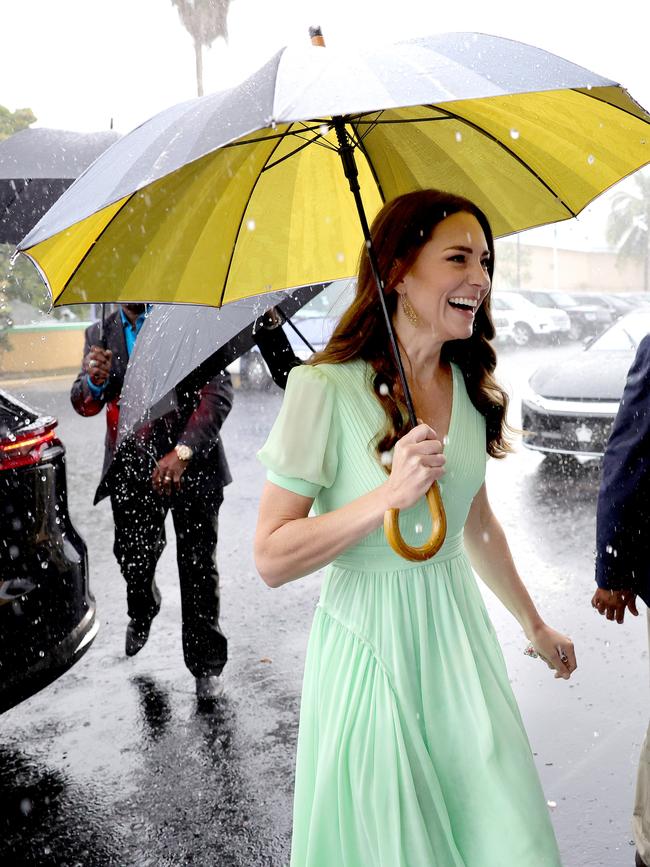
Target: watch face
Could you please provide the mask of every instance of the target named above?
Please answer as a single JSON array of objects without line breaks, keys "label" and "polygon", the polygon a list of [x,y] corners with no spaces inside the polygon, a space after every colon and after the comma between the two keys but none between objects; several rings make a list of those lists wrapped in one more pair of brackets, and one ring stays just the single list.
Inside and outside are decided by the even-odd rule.
[{"label": "watch face", "polygon": [[186,461],[190,459],[193,453],[189,446],[183,445],[178,445],[175,450],[180,460]]}]

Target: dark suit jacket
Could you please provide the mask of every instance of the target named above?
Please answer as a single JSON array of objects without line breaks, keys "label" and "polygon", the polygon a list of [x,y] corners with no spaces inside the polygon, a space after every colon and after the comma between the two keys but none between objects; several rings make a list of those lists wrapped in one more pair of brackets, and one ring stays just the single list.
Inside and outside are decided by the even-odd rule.
[{"label": "dark suit jacket", "polygon": [[[189,377],[175,390],[179,408],[150,423],[138,437],[146,439],[146,448],[158,458],[169,452],[179,441],[191,447],[194,453],[186,472],[196,476],[207,490],[217,485],[224,486],[232,481],[220,436],[220,429],[232,406],[233,390],[229,373],[222,372],[212,377],[206,385]],[[115,455],[117,402],[120,396],[128,361],[125,334],[119,311],[107,317],[104,330],[105,346],[113,352],[111,371],[108,381],[100,397],[95,399],[88,384],[85,359],[92,345],[100,345],[98,322],[86,328],[82,367],[71,389],[71,401],[76,411],[83,416],[95,415],[107,406],[107,428],[102,476],[94,498],[95,504],[110,493],[111,469]]]},{"label": "dark suit jacket", "polygon": [[607,589],[632,589],[650,606],[650,334],[640,344],[634,361],[629,371],[624,393],[603,460],[602,477],[598,500],[597,523],[596,579],[599,587]]}]

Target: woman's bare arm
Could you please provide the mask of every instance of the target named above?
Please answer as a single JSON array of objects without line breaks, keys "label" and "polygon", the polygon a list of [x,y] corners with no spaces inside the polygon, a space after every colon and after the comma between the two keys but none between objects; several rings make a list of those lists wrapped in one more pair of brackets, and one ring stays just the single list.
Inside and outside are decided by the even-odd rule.
[{"label": "woman's bare arm", "polygon": [[358,542],[383,523],[384,513],[391,508],[405,509],[414,504],[444,472],[444,457],[441,444],[430,426],[421,424],[405,435],[395,446],[391,475],[374,490],[336,510],[316,517],[308,517],[313,500],[267,482],[261,498],[255,541],[255,558],[257,567],[264,581],[270,586],[276,587],[315,571],[336,558],[340,553]]},{"label": "woman's bare arm", "polygon": [[262,494],[255,540],[255,560],[260,575],[269,586],[276,587],[315,571],[335,559],[340,553],[358,542],[382,524],[387,505],[386,491],[383,485],[373,491],[337,510],[318,516],[308,517],[313,500],[294,493],[267,481]]},{"label": "woman's bare arm", "polygon": [[[517,570],[504,532],[490,505],[484,484],[474,498],[465,527],[464,535],[466,548],[472,565],[480,577],[518,621],[527,637],[549,665],[557,671],[556,675],[567,679],[576,666],[574,649],[571,640],[554,630],[543,621]],[[567,665],[562,662],[562,654],[569,660]]]}]

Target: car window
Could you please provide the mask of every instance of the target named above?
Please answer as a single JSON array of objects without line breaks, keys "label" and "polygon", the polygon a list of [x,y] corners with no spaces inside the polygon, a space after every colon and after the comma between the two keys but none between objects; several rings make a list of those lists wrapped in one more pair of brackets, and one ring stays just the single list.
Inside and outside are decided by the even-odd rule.
[{"label": "car window", "polygon": [[526,297],[518,293],[513,292],[509,293],[508,297],[511,302],[511,309],[533,308],[537,307],[533,302]]},{"label": "car window", "polygon": [[561,293],[556,293],[554,292],[549,295],[557,305],[561,307],[566,308],[574,306],[578,306],[579,302],[572,296],[567,294]]},{"label": "car window", "polygon": [[588,351],[625,351],[636,350],[640,342],[650,331],[650,316],[636,313],[627,315],[620,319],[600,336],[588,347]]},{"label": "car window", "polygon": [[354,296],[355,280],[339,280],[332,283],[295,313],[293,317],[295,320],[313,318],[334,318],[338,319],[350,304]]},{"label": "car window", "polygon": [[534,304],[540,306],[553,306],[551,296],[547,296],[545,293],[534,292],[530,292],[525,296]]}]

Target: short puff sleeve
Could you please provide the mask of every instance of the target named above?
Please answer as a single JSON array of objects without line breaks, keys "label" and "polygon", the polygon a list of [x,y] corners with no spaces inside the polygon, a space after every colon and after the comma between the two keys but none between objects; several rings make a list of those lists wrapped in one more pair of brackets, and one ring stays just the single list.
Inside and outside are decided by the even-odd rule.
[{"label": "short puff sleeve", "polygon": [[336,396],[335,387],[326,374],[313,365],[301,365],[292,369],[289,375],[282,407],[265,444],[258,454],[258,459],[267,467],[267,479],[277,485],[305,497],[315,498],[321,489],[331,487],[336,476],[338,464],[337,446],[338,436],[335,415]]}]

